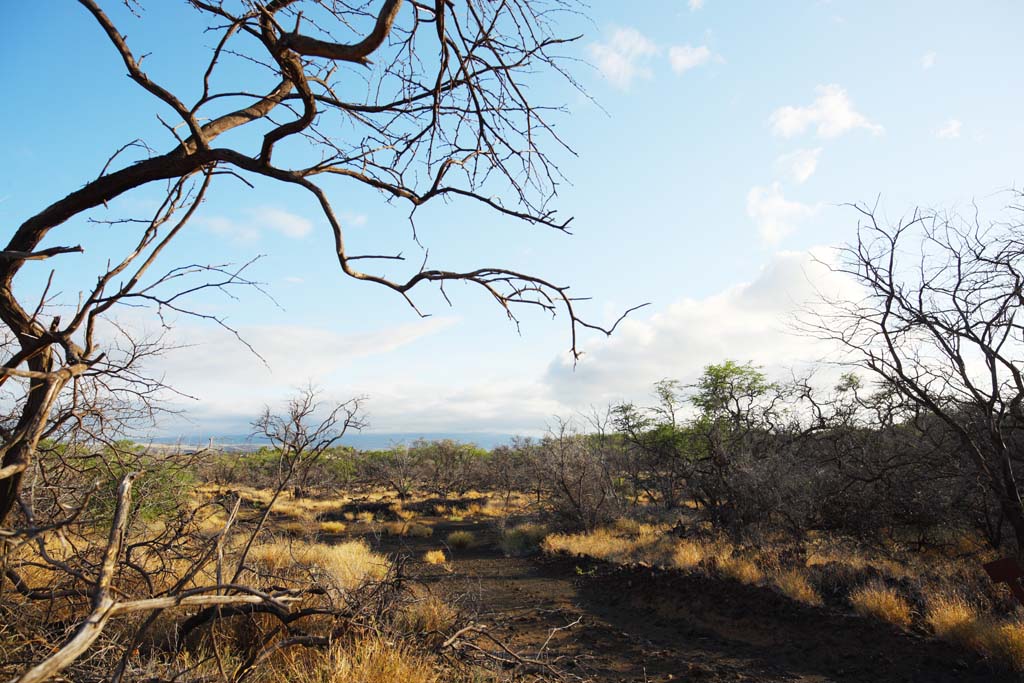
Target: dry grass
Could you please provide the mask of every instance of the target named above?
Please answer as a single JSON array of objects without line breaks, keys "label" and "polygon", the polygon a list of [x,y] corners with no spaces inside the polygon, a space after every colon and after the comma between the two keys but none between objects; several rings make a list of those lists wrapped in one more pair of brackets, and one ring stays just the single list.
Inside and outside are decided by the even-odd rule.
[{"label": "dry grass", "polygon": [[677,543],[672,555],[672,566],[678,569],[685,570],[691,570],[696,568],[705,557],[705,549],[702,544],[694,541],[684,540]]},{"label": "dry grass", "polygon": [[753,560],[746,558],[731,555],[716,560],[716,564],[718,568],[723,574],[744,584],[755,585],[764,581],[765,577],[764,573]]},{"label": "dry grass", "polygon": [[476,538],[472,532],[463,530],[450,532],[447,537],[447,544],[453,548],[460,549],[465,549],[469,547],[475,542]]},{"label": "dry grass", "polygon": [[387,534],[392,536],[405,537],[426,538],[431,536],[433,532],[432,528],[423,524],[405,521],[396,521],[385,523],[382,527],[382,531]]},{"label": "dry grass", "polygon": [[336,521],[325,521],[320,523],[320,531],[324,533],[335,534],[340,534],[346,531],[347,526],[344,522]]},{"label": "dry grass", "polygon": [[314,520],[310,519],[291,519],[278,522],[274,524],[275,529],[293,536],[301,538],[309,537],[315,534],[317,530],[321,528],[319,524]]},{"label": "dry grass", "polygon": [[443,550],[435,549],[426,552],[423,557],[424,562],[435,565],[445,564],[447,562],[447,558]]},{"label": "dry grass", "polygon": [[291,543],[281,542],[266,543],[252,547],[250,558],[263,569],[276,574],[292,574],[297,570],[309,572],[317,579],[341,590],[355,589],[370,581],[382,579],[389,569],[387,558],[371,551],[368,545],[361,540],[329,545],[325,544],[296,542]]},{"label": "dry grass", "polygon": [[776,587],[785,595],[795,601],[810,605],[819,606],[823,604],[821,596],[804,574],[797,570],[787,570],[776,573],[773,577],[773,581]]},{"label": "dry grass", "polygon": [[371,636],[359,639],[352,643],[336,645],[324,653],[308,651],[288,662],[279,674],[270,679],[295,683],[392,683],[399,681],[406,683],[437,683],[439,679],[436,662],[416,653],[402,643]]},{"label": "dry grass", "polygon": [[416,633],[445,632],[450,630],[458,620],[458,613],[445,601],[433,594],[426,594],[420,596],[416,596],[413,601],[401,608],[396,617],[397,626],[405,632]]},{"label": "dry grass", "polygon": [[362,511],[355,514],[355,519],[360,522],[368,524],[373,523],[375,519],[375,514],[371,511]]},{"label": "dry grass", "polygon": [[546,526],[532,524],[521,524],[503,532],[499,545],[506,556],[521,556],[530,554],[538,550],[548,531]]},{"label": "dry grass", "polygon": [[898,594],[896,590],[880,582],[871,582],[851,592],[849,599],[855,611],[862,615],[876,618],[903,627],[909,626],[911,622],[911,609],[909,603]]},{"label": "dry grass", "polygon": [[1018,671],[1024,671],[1024,623],[1018,622],[1010,622],[999,624],[992,624],[987,630],[986,639],[988,648],[991,653]]},{"label": "dry grass", "polygon": [[929,600],[924,619],[936,636],[976,650],[985,651],[989,649],[988,642],[991,638],[993,624],[982,618],[977,609],[960,595],[953,594],[939,596]]},{"label": "dry grass", "polygon": [[598,529],[592,532],[583,534],[550,534],[543,540],[542,547],[546,552],[555,553],[563,553],[575,556],[583,556],[610,561],[621,562],[629,561],[632,553],[638,545],[635,540],[617,535],[607,529]]}]

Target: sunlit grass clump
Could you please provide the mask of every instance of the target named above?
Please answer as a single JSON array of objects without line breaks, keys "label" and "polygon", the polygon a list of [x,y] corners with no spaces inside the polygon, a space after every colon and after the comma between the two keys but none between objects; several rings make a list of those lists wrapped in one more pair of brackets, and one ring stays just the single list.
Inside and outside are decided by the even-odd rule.
[{"label": "sunlit grass clump", "polygon": [[598,529],[590,533],[574,534],[550,534],[544,540],[542,546],[546,552],[555,553],[562,553],[574,556],[584,556],[602,560],[624,562],[628,560],[637,543],[632,539],[617,535],[608,530]]},{"label": "sunlit grass clump", "polygon": [[340,521],[324,521],[320,523],[320,531],[324,533],[333,534],[340,534],[345,532],[347,527],[345,523]]},{"label": "sunlit grass clump", "polygon": [[325,652],[307,650],[300,656],[294,657],[276,679],[293,683],[393,683],[397,681],[404,683],[434,683],[438,682],[437,669],[433,662],[398,642],[376,636],[366,636],[349,643],[338,643]]},{"label": "sunlit grass clump", "polygon": [[754,561],[746,558],[731,555],[717,559],[716,562],[718,568],[723,574],[740,582],[745,584],[754,585],[763,582],[765,577],[763,572]]},{"label": "sunlit grass clump", "polygon": [[437,549],[426,551],[422,560],[428,564],[437,565],[445,564],[447,562],[447,558],[443,550]]},{"label": "sunlit grass clump", "polygon": [[776,587],[785,595],[795,601],[810,605],[820,606],[823,602],[821,596],[803,573],[797,570],[784,570],[774,575],[773,580]]},{"label": "sunlit grass clump", "polygon": [[850,593],[849,600],[855,611],[861,615],[876,618],[889,623],[903,627],[909,626],[911,622],[911,608],[909,603],[899,595],[896,590],[878,581],[864,585]]},{"label": "sunlit grass clump", "polygon": [[705,557],[705,549],[701,544],[694,541],[686,540],[682,540],[676,544],[672,554],[672,567],[686,571],[696,569]]},{"label": "sunlit grass clump", "polygon": [[317,543],[293,542],[273,542],[254,546],[250,553],[250,560],[258,564],[260,568],[276,574],[293,573],[297,570],[305,570],[334,587],[346,590],[352,590],[368,582],[383,578],[389,569],[386,557],[373,552],[365,542],[359,540],[330,545]]}]

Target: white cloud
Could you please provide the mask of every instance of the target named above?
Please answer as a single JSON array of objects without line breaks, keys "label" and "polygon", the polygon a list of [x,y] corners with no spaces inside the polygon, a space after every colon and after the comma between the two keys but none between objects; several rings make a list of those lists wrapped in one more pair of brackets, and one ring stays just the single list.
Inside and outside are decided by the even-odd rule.
[{"label": "white cloud", "polygon": [[822,148],[818,147],[811,149],[799,149],[793,152],[778,157],[775,163],[776,169],[798,183],[803,183],[813,175],[816,169]]},{"label": "white cloud", "polygon": [[[260,239],[265,231],[270,230],[294,239],[305,237],[313,229],[313,224],[307,219],[281,208],[270,206],[259,206],[248,209],[243,212],[246,217],[244,220],[235,219],[224,216],[200,216],[195,221],[215,234],[237,241],[248,242]],[[358,215],[352,222],[356,225],[365,224],[365,216]]]},{"label": "white cloud", "polygon": [[762,239],[769,244],[776,244],[784,238],[795,231],[801,222],[814,215],[820,208],[816,205],[806,205],[799,202],[788,200],[783,196],[779,183],[775,181],[770,188],[758,186],[752,187],[747,196],[747,214],[755,221]]},{"label": "white cloud", "polygon": [[935,136],[940,139],[954,139],[959,138],[961,134],[962,124],[960,120],[954,118],[947,121],[935,130]]},{"label": "white cloud", "polygon": [[248,242],[258,240],[261,232],[251,224],[239,223],[223,216],[201,216],[196,218],[195,222],[215,234],[235,241]]},{"label": "white cloud", "polygon": [[937,53],[934,51],[928,51],[921,57],[920,62],[922,69],[928,70],[934,67],[936,63],[937,59]]},{"label": "white cloud", "polygon": [[712,54],[710,50],[705,46],[694,47],[689,45],[670,47],[668,54],[671,66],[675,73],[680,74],[706,63],[711,58]]},{"label": "white cloud", "polygon": [[774,134],[787,138],[803,133],[810,127],[815,127],[819,138],[833,138],[854,129],[865,129],[877,135],[883,132],[883,127],[870,121],[862,114],[856,111],[845,90],[837,85],[831,84],[816,87],[818,96],[811,105],[804,107],[785,106],[774,111],[770,119]]},{"label": "white cloud", "polygon": [[359,213],[343,212],[340,217],[343,227],[347,225],[351,226],[362,227],[368,223],[368,218],[366,214]]},{"label": "white cloud", "polygon": [[688,4],[690,11],[696,11],[703,8],[705,0],[689,0]]},{"label": "white cloud", "polygon": [[627,27],[620,27],[615,29],[607,42],[592,43],[589,47],[590,55],[601,72],[614,86],[626,90],[635,78],[651,78],[651,71],[643,64],[658,52],[657,46],[636,29]]},{"label": "white cloud", "polygon": [[169,345],[183,347],[169,352],[151,364],[147,372],[164,378],[175,389],[200,400],[181,407],[200,425],[206,425],[215,419],[225,423],[244,424],[256,414],[263,405],[277,402],[294,389],[311,381],[336,389],[345,379],[336,375],[356,360],[389,353],[447,329],[459,319],[438,317],[357,333],[346,334],[325,328],[294,326],[247,326],[239,328],[239,333],[266,362],[265,364],[229,333],[217,327],[182,324],[169,330],[164,339]]},{"label": "white cloud", "polygon": [[793,333],[790,324],[793,315],[802,307],[817,301],[818,293],[851,297],[852,284],[823,264],[830,262],[830,251],[820,248],[805,252],[777,252],[752,282],[736,285],[702,299],[682,298],[648,319],[627,319],[611,339],[588,341],[588,353],[573,372],[571,360],[559,358],[550,364],[546,377],[552,396],[568,406],[584,407],[623,400],[648,400],[652,383],[666,377],[689,382],[697,377],[705,365],[730,359],[762,365],[770,376],[781,376],[787,368],[807,365],[836,351],[823,342]]},{"label": "white cloud", "polygon": [[307,219],[279,208],[270,206],[254,207],[248,212],[255,224],[263,228],[273,230],[291,238],[301,238],[307,235],[312,229],[312,223]]}]

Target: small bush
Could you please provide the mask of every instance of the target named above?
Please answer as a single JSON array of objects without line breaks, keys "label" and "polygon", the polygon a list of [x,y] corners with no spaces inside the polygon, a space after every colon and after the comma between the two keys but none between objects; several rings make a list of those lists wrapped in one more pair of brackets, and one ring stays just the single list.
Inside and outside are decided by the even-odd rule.
[{"label": "small bush", "polygon": [[504,532],[498,545],[506,556],[525,556],[538,551],[541,544],[547,534],[547,528],[541,525],[531,524],[521,524]]},{"label": "small bush", "polygon": [[452,547],[458,549],[465,549],[471,546],[475,540],[474,534],[469,531],[462,530],[451,532],[447,537],[447,543]]},{"label": "small bush", "polygon": [[447,558],[443,550],[435,549],[426,552],[423,557],[424,562],[428,564],[437,565],[444,564],[447,562]]},{"label": "small bush", "polygon": [[865,585],[852,592],[849,597],[850,602],[856,612],[862,615],[873,617],[903,627],[908,626],[911,622],[911,609],[909,603],[898,594],[896,590],[876,581]]},{"label": "small bush", "polygon": [[796,570],[789,570],[778,573],[773,577],[775,585],[785,595],[794,601],[817,606],[822,604],[822,599],[820,595],[804,574]]}]

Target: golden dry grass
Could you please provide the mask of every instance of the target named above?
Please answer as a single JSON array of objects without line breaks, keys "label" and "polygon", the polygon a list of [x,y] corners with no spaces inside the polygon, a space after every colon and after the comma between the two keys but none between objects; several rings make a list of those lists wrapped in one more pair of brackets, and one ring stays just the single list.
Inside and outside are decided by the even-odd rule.
[{"label": "golden dry grass", "polygon": [[347,526],[344,522],[336,521],[325,521],[320,523],[320,531],[325,533],[336,534],[340,534],[346,532]]},{"label": "golden dry grass", "polygon": [[633,550],[637,547],[637,543],[632,539],[617,535],[606,529],[598,529],[592,532],[583,534],[550,534],[543,540],[542,547],[546,552],[591,557],[602,560],[623,562],[628,561]]},{"label": "golden dry grass", "polygon": [[463,530],[460,530],[449,533],[446,540],[449,546],[458,549],[465,549],[469,547],[475,542],[476,538],[472,532]]},{"label": "golden dry grass", "polygon": [[374,636],[357,639],[354,643],[337,644],[325,653],[308,651],[283,666],[280,677],[276,676],[270,680],[289,681],[295,683],[428,683],[437,683],[439,679],[436,663],[417,653],[401,643]]},{"label": "golden dry grass", "polygon": [[403,606],[398,612],[396,619],[398,627],[404,631],[417,633],[444,632],[452,628],[456,623],[458,616],[457,612],[446,602],[434,594],[416,595],[413,601]]},{"label": "golden dry grass", "polygon": [[1024,670],[1024,623],[1018,622],[1009,622],[990,625],[985,636],[987,647],[991,654],[1000,659],[1018,671]]},{"label": "golden dry grass", "polygon": [[723,574],[740,582],[746,584],[754,585],[763,582],[765,577],[763,572],[753,560],[746,558],[731,555],[716,560],[716,564],[718,568]]},{"label": "golden dry grass", "polygon": [[405,521],[394,521],[385,523],[381,527],[381,531],[391,536],[404,537],[426,538],[431,536],[433,532],[432,528],[420,523]]},{"label": "golden dry grass", "polygon": [[685,570],[691,570],[697,567],[705,557],[705,550],[702,545],[694,541],[686,540],[682,540],[676,544],[672,554],[672,566],[678,569]]},{"label": "golden dry grass", "polygon": [[388,569],[388,562],[386,558],[372,551],[365,542],[359,540],[329,545],[317,543],[293,542],[275,542],[256,545],[251,550],[250,559],[262,568],[277,574],[290,573],[296,570],[305,570],[334,587],[345,590],[355,589],[367,582],[384,578]]},{"label": "golden dry grass", "polygon": [[797,570],[785,570],[777,573],[772,577],[775,585],[784,595],[795,601],[810,605],[818,606],[823,604],[821,596],[804,574]]},{"label": "golden dry grass", "polygon": [[424,562],[435,565],[445,564],[447,562],[447,558],[443,550],[435,549],[426,552],[423,557]]},{"label": "golden dry grass", "polygon": [[850,593],[849,600],[855,611],[862,615],[879,619],[898,626],[905,627],[911,623],[911,611],[910,604],[898,594],[896,590],[878,581],[866,584]]}]

